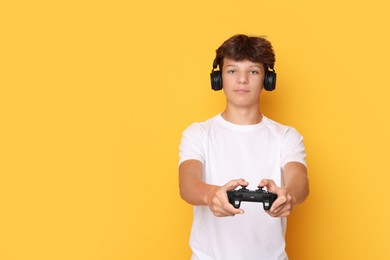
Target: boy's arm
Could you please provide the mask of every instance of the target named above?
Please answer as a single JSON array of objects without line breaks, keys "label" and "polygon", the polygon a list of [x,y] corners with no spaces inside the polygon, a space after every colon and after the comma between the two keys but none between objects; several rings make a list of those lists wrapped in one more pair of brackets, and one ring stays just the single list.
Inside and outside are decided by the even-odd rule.
[{"label": "boy's arm", "polygon": [[292,197],[292,202],[294,206],[304,202],[307,197],[309,193],[309,184],[307,170],[306,166],[301,163],[297,162],[289,162],[284,167],[284,174],[285,188]]},{"label": "boy's arm", "polygon": [[191,205],[200,206],[198,205],[208,206],[215,216],[221,217],[222,216],[231,216],[243,213],[243,210],[234,208],[228,201],[226,191],[234,189],[240,185],[249,185],[244,179],[233,180],[223,186],[219,186],[207,184],[202,180],[203,172],[203,166],[201,162],[197,160],[188,160],[181,163],[179,167],[179,181],[180,197]]},{"label": "boy's arm", "polygon": [[181,163],[179,167],[179,183],[180,195],[183,200],[192,205],[198,206],[199,205],[208,205],[207,199],[212,191],[218,187],[206,184],[202,181],[203,171],[203,166],[201,162],[197,160],[188,160]]}]

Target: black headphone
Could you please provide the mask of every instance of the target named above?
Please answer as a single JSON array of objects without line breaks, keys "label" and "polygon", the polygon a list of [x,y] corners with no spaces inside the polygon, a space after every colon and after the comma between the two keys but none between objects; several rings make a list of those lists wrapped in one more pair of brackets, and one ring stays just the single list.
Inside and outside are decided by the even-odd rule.
[{"label": "black headphone", "polygon": [[[222,75],[221,70],[216,70],[218,65],[218,58],[215,58],[213,62],[213,68],[210,74],[211,86],[214,91],[217,91],[222,90],[223,86],[222,81]],[[264,89],[268,91],[271,91],[275,89],[276,85],[276,73],[273,67],[271,68],[267,68],[265,72],[264,81]]]}]

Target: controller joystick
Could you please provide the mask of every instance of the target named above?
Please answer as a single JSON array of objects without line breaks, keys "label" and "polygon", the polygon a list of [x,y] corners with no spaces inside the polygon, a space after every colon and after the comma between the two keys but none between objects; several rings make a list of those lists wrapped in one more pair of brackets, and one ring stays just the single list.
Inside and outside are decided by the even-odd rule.
[{"label": "controller joystick", "polygon": [[239,208],[242,201],[251,202],[262,202],[264,210],[269,210],[271,207],[273,203],[277,198],[277,195],[273,193],[266,191],[263,186],[258,186],[258,189],[254,191],[248,190],[246,187],[248,186],[241,186],[241,189],[229,191],[227,191],[227,195],[230,203],[235,207],[233,208]]}]

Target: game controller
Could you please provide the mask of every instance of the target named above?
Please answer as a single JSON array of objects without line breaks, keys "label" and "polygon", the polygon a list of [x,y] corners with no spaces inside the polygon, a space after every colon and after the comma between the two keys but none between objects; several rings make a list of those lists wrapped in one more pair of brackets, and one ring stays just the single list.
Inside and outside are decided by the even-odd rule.
[{"label": "game controller", "polygon": [[241,186],[242,188],[237,190],[227,191],[227,195],[230,203],[236,208],[238,209],[240,207],[241,201],[254,202],[262,202],[264,210],[269,210],[271,207],[273,203],[277,198],[277,195],[273,193],[267,191],[263,189],[265,187],[259,186],[258,185],[258,189],[254,191],[248,190],[246,187],[248,186]]}]

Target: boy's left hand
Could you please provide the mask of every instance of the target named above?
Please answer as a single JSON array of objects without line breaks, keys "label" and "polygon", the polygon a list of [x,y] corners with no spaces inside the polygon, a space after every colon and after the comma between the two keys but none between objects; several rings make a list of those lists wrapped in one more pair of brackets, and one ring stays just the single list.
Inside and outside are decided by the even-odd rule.
[{"label": "boy's left hand", "polygon": [[268,192],[276,193],[278,197],[274,202],[270,210],[266,212],[271,216],[274,217],[286,217],[290,215],[292,211],[293,207],[293,205],[292,196],[288,193],[286,189],[281,188],[277,186],[273,180],[269,179],[264,179],[259,183],[259,187],[260,186],[266,187]]}]

